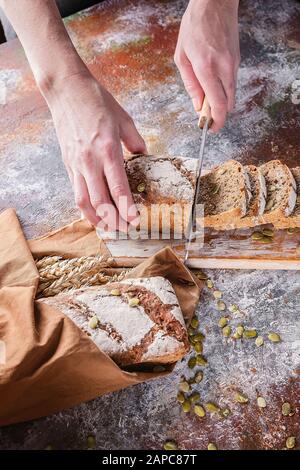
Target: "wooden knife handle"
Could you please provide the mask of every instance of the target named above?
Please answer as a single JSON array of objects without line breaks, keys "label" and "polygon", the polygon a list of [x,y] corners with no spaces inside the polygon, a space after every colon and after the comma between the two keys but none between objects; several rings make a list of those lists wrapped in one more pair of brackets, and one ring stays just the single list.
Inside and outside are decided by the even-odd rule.
[{"label": "wooden knife handle", "polygon": [[198,124],[199,128],[203,129],[204,125],[206,120],[208,120],[208,127],[211,127],[213,120],[211,114],[211,110],[210,106],[206,97],[205,96],[203,103],[202,108],[200,112]]}]

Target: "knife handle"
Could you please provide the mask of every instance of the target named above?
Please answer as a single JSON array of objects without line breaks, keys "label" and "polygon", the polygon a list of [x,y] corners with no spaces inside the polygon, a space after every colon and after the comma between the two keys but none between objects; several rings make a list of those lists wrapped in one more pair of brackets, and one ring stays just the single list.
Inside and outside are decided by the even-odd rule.
[{"label": "knife handle", "polygon": [[213,122],[213,121],[211,113],[211,109],[207,99],[205,95],[205,97],[203,103],[202,108],[200,112],[199,118],[198,125],[200,129],[203,129],[206,120],[208,120],[208,127],[210,128]]}]

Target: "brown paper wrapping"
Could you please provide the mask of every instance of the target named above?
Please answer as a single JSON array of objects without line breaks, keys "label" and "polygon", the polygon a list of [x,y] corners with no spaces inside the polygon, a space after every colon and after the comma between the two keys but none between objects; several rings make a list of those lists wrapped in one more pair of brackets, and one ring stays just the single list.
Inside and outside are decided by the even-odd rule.
[{"label": "brown paper wrapping", "polygon": [[[100,351],[89,338],[65,315],[49,305],[35,301],[35,295],[39,280],[34,258],[52,255],[61,255],[65,257],[91,256],[97,254],[109,254],[105,244],[99,240],[93,228],[84,220],[74,222],[66,227],[34,240],[26,241],[14,210],[9,209],[0,214],[0,338],[6,354],[5,362],[0,364],[0,426],[33,419],[51,414],[104,394],[148,380],[168,373],[136,372],[127,372],[122,370],[105,354]],[[200,285],[194,277],[183,265],[170,248],[165,248],[130,271],[130,277],[154,276],[161,275],[169,279],[175,290],[185,318],[190,319],[199,300]]]}]

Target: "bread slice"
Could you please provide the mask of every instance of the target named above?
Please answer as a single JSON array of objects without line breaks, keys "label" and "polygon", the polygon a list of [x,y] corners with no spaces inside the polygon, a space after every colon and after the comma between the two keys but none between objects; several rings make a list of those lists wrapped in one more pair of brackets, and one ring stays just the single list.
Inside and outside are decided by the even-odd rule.
[{"label": "bread slice", "polygon": [[265,179],[260,168],[253,165],[248,165],[244,167],[248,175],[250,183],[250,187],[252,195],[246,215],[240,219],[237,219],[234,228],[246,228],[253,227],[259,224],[259,216],[263,215],[265,209],[267,192],[266,186]]},{"label": "bread slice", "polygon": [[300,167],[297,167],[290,170],[293,176],[296,183],[296,202],[295,207],[293,211],[289,217],[283,218],[280,219],[274,222],[274,226],[279,229],[290,228],[300,227]]},{"label": "bread slice", "polygon": [[264,214],[259,219],[259,224],[266,224],[270,223],[278,225],[278,223],[285,222],[287,217],[293,212],[296,202],[296,183],[292,173],[289,168],[278,160],[273,160],[264,164],[260,167],[263,175],[266,181],[267,191],[267,200]]},{"label": "bread slice", "polygon": [[[55,307],[64,313],[81,329],[85,332],[98,347],[115,361],[118,365],[123,366],[146,363],[172,363],[182,358],[189,351],[189,343],[186,328],[181,309],[171,283],[165,278],[158,276],[157,277],[130,279],[91,288],[83,288],[44,299],[39,300]],[[96,325],[92,328],[89,321],[96,316]],[[131,306],[131,302],[136,302],[136,306]]]},{"label": "bread slice", "polygon": [[252,197],[251,193],[249,176],[243,166],[238,162],[234,160],[229,160],[215,168],[201,177],[198,203],[204,205],[204,221],[196,219],[198,223],[207,227],[212,227],[223,230],[235,228],[237,221],[246,215]]},{"label": "bread slice", "polygon": [[[164,229],[172,231],[180,231],[183,225],[186,227],[194,193],[195,181],[196,159],[166,156],[138,155],[133,155],[125,160],[125,168],[134,200],[141,214],[141,229],[164,232]],[[146,213],[147,219],[142,216]],[[182,219],[182,224],[178,222]]]}]

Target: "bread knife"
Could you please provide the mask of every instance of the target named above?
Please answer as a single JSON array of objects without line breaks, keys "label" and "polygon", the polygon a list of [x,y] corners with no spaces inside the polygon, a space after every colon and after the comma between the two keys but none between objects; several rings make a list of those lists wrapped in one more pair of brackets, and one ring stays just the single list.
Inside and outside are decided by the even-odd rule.
[{"label": "bread knife", "polygon": [[197,203],[200,187],[200,181],[203,163],[205,146],[208,129],[209,129],[212,123],[211,110],[206,97],[205,97],[201,111],[199,117],[198,126],[202,131],[200,150],[196,168],[196,180],[194,196],[191,210],[188,223],[187,229],[188,237],[185,246],[184,263],[186,266],[188,259],[191,246],[192,239],[194,238],[194,230],[196,219],[196,215]]}]

